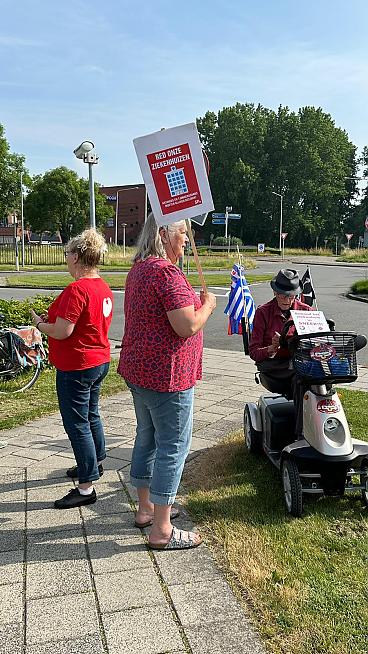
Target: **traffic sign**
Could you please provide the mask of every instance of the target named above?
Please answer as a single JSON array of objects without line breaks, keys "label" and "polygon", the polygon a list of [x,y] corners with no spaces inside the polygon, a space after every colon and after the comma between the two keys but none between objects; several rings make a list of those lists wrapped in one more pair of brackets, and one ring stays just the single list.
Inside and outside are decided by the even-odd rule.
[{"label": "traffic sign", "polygon": [[221,218],[225,219],[225,213],[213,213],[212,216],[212,218],[219,219],[217,218]]},{"label": "traffic sign", "polygon": [[354,234],[348,234],[346,233],[345,235],[347,239],[348,243],[350,241],[353,235]]},{"label": "traffic sign", "polygon": [[365,222],[365,229],[368,230],[368,217],[366,217]]},{"label": "traffic sign", "polygon": [[229,213],[228,215],[228,219],[237,219],[237,220],[241,219],[241,214],[235,214]]},{"label": "traffic sign", "polygon": [[265,244],[263,243],[258,243],[257,249],[258,247],[258,253],[264,253],[265,249]]},{"label": "traffic sign", "polygon": [[282,240],[285,240],[288,234],[289,233],[281,233],[281,236]]},{"label": "traffic sign", "polygon": [[212,224],[224,224],[226,223],[225,218],[213,218],[212,220]]}]

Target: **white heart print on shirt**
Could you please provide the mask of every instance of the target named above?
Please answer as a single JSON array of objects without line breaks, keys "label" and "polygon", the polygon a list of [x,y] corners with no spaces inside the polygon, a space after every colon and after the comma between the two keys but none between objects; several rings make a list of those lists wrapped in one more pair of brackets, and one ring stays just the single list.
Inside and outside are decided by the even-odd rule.
[{"label": "white heart print on shirt", "polygon": [[107,318],[110,314],[112,310],[112,302],[111,298],[104,298],[103,301],[103,316]]}]

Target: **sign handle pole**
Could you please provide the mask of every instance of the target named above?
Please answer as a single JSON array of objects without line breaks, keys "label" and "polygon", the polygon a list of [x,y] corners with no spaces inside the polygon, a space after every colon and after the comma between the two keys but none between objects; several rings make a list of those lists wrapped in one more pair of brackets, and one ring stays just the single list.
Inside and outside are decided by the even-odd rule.
[{"label": "sign handle pole", "polygon": [[207,293],[207,288],[202,269],[197,250],[194,240],[190,222],[190,220],[186,218],[185,223],[186,221],[187,230],[195,262],[200,280],[203,291]]}]

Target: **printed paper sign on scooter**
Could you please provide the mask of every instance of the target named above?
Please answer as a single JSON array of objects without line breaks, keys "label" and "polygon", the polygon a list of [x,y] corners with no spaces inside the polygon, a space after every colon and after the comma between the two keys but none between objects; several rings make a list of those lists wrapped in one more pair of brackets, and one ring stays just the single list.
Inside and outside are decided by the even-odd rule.
[{"label": "printed paper sign on scooter", "polygon": [[185,125],[163,130],[138,138],[133,141],[144,181],[156,221],[160,225],[165,225],[186,219],[195,219],[201,217],[197,222],[203,224],[207,213],[215,208],[213,203],[199,137],[195,123],[190,123]]},{"label": "printed paper sign on scooter", "polygon": [[308,334],[320,332],[326,332],[331,331],[329,327],[323,312],[321,311],[311,311],[291,310],[291,316],[294,322],[296,330],[298,335]]}]

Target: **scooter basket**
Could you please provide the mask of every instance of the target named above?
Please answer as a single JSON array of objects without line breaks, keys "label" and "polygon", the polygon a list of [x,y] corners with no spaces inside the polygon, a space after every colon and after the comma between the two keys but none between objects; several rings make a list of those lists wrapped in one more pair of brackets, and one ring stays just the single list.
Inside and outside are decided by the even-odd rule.
[{"label": "scooter basket", "polygon": [[298,376],[314,384],[323,384],[330,381],[344,383],[354,382],[357,378],[357,367],[354,334],[347,332],[326,332],[319,334],[311,334],[304,336],[294,337],[293,350],[293,366]]}]

